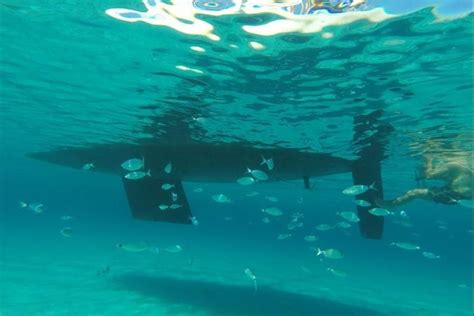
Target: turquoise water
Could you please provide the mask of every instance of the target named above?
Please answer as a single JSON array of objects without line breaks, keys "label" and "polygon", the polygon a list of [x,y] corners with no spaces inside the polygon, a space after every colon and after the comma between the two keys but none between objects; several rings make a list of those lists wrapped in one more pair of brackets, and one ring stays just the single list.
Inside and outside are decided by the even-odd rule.
[{"label": "turquoise water", "polygon": [[[65,167],[28,158],[28,153],[105,144],[184,143],[191,140],[208,144],[245,143],[259,149],[286,148],[355,160],[365,143],[354,141],[354,117],[382,111],[380,122],[394,128],[384,139],[385,151],[382,166],[384,195],[391,199],[414,187],[440,185],[436,182],[416,183],[415,172],[427,151],[443,157],[472,156],[472,37],[473,15],[440,16],[429,7],[402,9],[387,5],[387,13],[399,14],[376,22],[361,18],[348,24],[326,26],[322,32],[291,32],[265,36],[247,32],[243,26],[260,25],[282,18],[272,13],[246,14],[241,12],[222,16],[197,15],[211,25],[220,40],[141,22],[127,23],[104,13],[113,8],[147,11],[139,1],[41,1],[1,1],[0,118],[1,124],[0,241],[0,315],[23,315],[472,315],[472,208],[416,200],[386,218],[382,240],[363,239],[355,222],[350,228],[314,229],[318,224],[334,225],[342,220],[337,211],[356,211],[352,198],[340,192],[353,184],[350,172],[311,178],[312,190],[304,190],[303,180],[257,183],[245,187],[235,183],[183,182],[187,197],[199,226],[133,220],[119,175]],[[337,260],[319,257],[312,248],[338,248],[345,258]],[[145,252],[128,252],[116,247],[118,243],[144,243],[150,246]],[[285,214],[264,223],[261,208],[279,207]],[[303,212],[303,227],[288,231],[291,213]],[[19,201],[44,203],[42,214],[19,206]],[[393,242],[409,242],[422,247],[418,252],[389,246]],[[248,267],[255,273],[259,287],[255,293],[253,281],[243,272]],[[223,193],[233,203],[217,203],[210,197]],[[179,253],[166,252],[165,248],[178,244],[184,249]],[[384,5],[383,1],[369,2],[368,11]],[[59,232],[65,227],[72,227],[72,236],[66,237]],[[441,257],[432,260],[421,255],[424,250]],[[303,240],[310,233],[319,239],[313,243]],[[277,235],[291,233],[290,239],[278,240]],[[399,216],[402,209],[410,218]],[[205,51],[191,50],[194,45]],[[333,275],[328,268],[342,273]]]}]

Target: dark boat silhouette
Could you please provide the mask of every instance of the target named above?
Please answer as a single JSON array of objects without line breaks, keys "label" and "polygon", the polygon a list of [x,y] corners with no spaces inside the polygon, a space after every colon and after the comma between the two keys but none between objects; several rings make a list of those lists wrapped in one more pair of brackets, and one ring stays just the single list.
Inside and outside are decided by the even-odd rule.
[{"label": "dark boat silhouette", "polygon": [[[324,153],[305,152],[297,149],[260,147],[247,142],[225,143],[214,143],[199,141],[192,138],[190,126],[181,120],[174,120],[174,125],[168,125],[166,132],[155,140],[141,141],[137,144],[116,143],[64,148],[46,152],[30,153],[29,157],[47,162],[79,169],[87,163],[93,163],[96,171],[121,175],[133,217],[141,220],[158,221],[187,224],[191,224],[192,213],[181,182],[224,182],[235,183],[237,179],[243,176],[248,168],[255,168],[261,164],[262,157],[273,158],[276,167],[268,173],[268,182],[303,179],[304,188],[310,188],[310,178],[342,173],[352,173],[355,184],[368,184],[375,183],[377,191],[370,190],[358,197],[373,203],[375,199],[383,197],[380,163],[383,158],[383,151],[386,135],[391,131],[391,127],[377,122],[383,113],[379,111],[367,115],[354,117],[354,142],[360,150],[356,153],[360,158],[356,160],[349,160]],[[368,213],[368,207],[358,207],[361,235],[367,238],[380,239],[383,231],[383,218],[376,217]],[[145,164],[144,169],[151,170],[152,176],[130,181],[123,176],[128,172],[120,166],[126,159],[144,157]],[[159,205],[173,205],[177,208],[161,212]],[[173,189],[168,191],[161,188],[164,183],[173,184]],[[172,162],[172,173],[166,173],[163,167]],[[366,138],[365,131],[372,130],[372,136]],[[168,116],[165,121],[170,121]]]}]

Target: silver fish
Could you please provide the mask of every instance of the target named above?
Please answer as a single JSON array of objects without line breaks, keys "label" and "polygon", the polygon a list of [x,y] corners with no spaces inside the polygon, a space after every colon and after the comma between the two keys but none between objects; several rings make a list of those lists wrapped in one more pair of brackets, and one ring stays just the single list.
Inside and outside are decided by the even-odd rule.
[{"label": "silver fish", "polygon": [[389,245],[395,246],[402,249],[409,250],[417,250],[421,249],[420,247],[414,244],[401,242],[393,242]]},{"label": "silver fish", "polygon": [[360,200],[355,200],[354,203],[359,206],[364,207],[369,207],[371,206],[371,202],[370,204],[369,202],[365,200],[359,199]]},{"label": "silver fish", "polygon": [[192,225],[197,226],[199,225],[199,222],[195,216],[190,216],[189,218],[192,224]]},{"label": "silver fish", "polygon": [[148,172],[140,171],[134,171],[129,173],[124,176],[126,179],[133,180],[138,180],[143,178],[147,176],[150,177],[151,177],[151,170],[146,171]]},{"label": "silver fish", "polygon": [[265,198],[269,201],[274,202],[278,202],[279,200],[279,199],[273,196],[266,196]]},{"label": "silver fish", "polygon": [[317,252],[317,256],[322,255],[327,258],[332,259],[342,259],[343,257],[342,253],[339,250],[331,248],[323,250],[322,250],[319,248],[316,249]]},{"label": "silver fish", "polygon": [[376,216],[383,216],[392,215],[393,213],[386,209],[382,208],[373,208],[368,211],[368,212],[373,215]]},{"label": "silver fish", "polygon": [[245,195],[248,197],[253,197],[259,195],[259,192],[253,191],[248,193]]},{"label": "silver fish", "polygon": [[237,183],[241,184],[239,185],[244,185],[244,186],[253,184],[255,181],[256,180],[252,177],[244,176],[246,177],[242,177],[237,180]]},{"label": "silver fish", "polygon": [[175,202],[178,200],[178,194],[174,192],[171,193],[172,201]]},{"label": "silver fish", "polygon": [[84,164],[81,168],[81,169],[86,170],[91,170],[96,167],[94,165],[93,163],[88,163]]},{"label": "silver fish", "polygon": [[353,196],[362,194],[369,190],[369,189],[376,190],[375,185],[375,183],[374,183],[369,186],[363,185],[354,185],[343,190],[342,193],[346,195],[351,195]]},{"label": "silver fish", "polygon": [[345,211],[337,213],[337,215],[341,216],[341,217],[350,222],[356,223],[360,221],[360,220],[358,216],[355,212],[348,211]]},{"label": "silver fish", "polygon": [[226,195],[222,194],[215,194],[217,195],[213,195],[212,198],[215,202],[220,203],[230,203],[231,201]]},{"label": "silver fish", "polygon": [[327,224],[320,224],[315,227],[315,228],[320,231],[327,231],[333,228],[333,227]]},{"label": "silver fish", "polygon": [[170,161],[164,168],[165,173],[170,174],[172,171],[172,164]]},{"label": "silver fish", "polygon": [[130,159],[122,163],[121,166],[122,168],[128,171],[136,171],[143,168],[144,166],[144,158],[141,159],[135,158],[131,159]]},{"label": "silver fish", "polygon": [[339,270],[336,270],[332,268],[327,268],[327,271],[331,272],[334,275],[338,277],[346,277],[347,275],[348,274],[344,272]]},{"label": "silver fish", "polygon": [[293,234],[279,234],[277,237],[278,240],[282,240],[290,238],[292,235]]},{"label": "silver fish", "polygon": [[62,236],[67,237],[71,237],[72,235],[72,228],[70,227],[66,227],[62,229],[61,228],[60,232]]},{"label": "silver fish", "polygon": [[290,230],[294,230],[294,229],[303,227],[303,223],[301,222],[297,222],[299,221],[292,220],[287,226],[288,229]]},{"label": "silver fish", "polygon": [[274,166],[273,158],[266,159],[264,156],[261,156],[262,160],[263,161],[259,164],[262,165],[267,165],[268,170],[273,170]]},{"label": "silver fish", "polygon": [[268,176],[264,171],[256,169],[251,169],[247,168],[247,173],[251,174],[254,178],[261,181],[264,181],[268,180]]},{"label": "silver fish", "polygon": [[422,255],[427,258],[430,259],[438,259],[441,257],[438,255],[433,254],[435,253],[429,252],[422,252]]},{"label": "silver fish", "polygon": [[28,203],[20,201],[20,207],[23,208],[28,208],[35,212],[35,213],[39,214],[43,212],[43,207],[45,206],[41,203],[36,202],[30,203]]},{"label": "silver fish", "polygon": [[283,212],[279,209],[275,207],[271,207],[263,209],[262,208],[262,212],[263,212],[269,215],[277,217],[283,215]]},{"label": "silver fish", "polygon": [[149,246],[144,242],[140,242],[138,243],[123,243],[117,244],[117,248],[130,252],[142,252],[149,249]]},{"label": "silver fish", "polygon": [[257,283],[257,279],[254,273],[248,268],[247,267],[244,271],[245,274],[253,281],[254,285],[254,290],[257,291],[258,289]]},{"label": "silver fish", "polygon": [[172,245],[174,246],[170,246],[166,248],[165,247],[165,251],[169,252],[170,253],[177,253],[182,251],[183,250],[182,246],[178,245]]},{"label": "silver fish", "polygon": [[162,190],[166,190],[165,191],[172,189],[170,188],[174,188],[174,185],[173,184],[165,183],[161,186]]},{"label": "silver fish", "polygon": [[350,228],[351,226],[352,225],[346,222],[338,222],[336,225],[337,227],[347,229],[345,228]]}]

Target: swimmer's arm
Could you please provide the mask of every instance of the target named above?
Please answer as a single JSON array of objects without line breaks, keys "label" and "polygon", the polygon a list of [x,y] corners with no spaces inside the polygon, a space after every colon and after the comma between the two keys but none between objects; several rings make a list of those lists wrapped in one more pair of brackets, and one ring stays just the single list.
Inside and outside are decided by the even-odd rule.
[{"label": "swimmer's arm", "polygon": [[379,206],[388,208],[403,205],[415,199],[419,199],[432,200],[431,195],[429,191],[429,189],[425,189],[417,188],[419,189],[414,189],[410,190],[403,195],[395,199],[391,200],[377,200],[376,203]]}]

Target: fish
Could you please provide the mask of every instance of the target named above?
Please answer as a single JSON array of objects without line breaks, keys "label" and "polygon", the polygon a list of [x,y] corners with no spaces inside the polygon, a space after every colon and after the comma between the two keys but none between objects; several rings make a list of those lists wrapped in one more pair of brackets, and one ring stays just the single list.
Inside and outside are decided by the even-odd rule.
[{"label": "fish", "polygon": [[315,228],[320,231],[327,231],[333,228],[333,227],[327,224],[320,224],[315,227]]},{"label": "fish", "polygon": [[273,196],[266,196],[265,198],[269,201],[274,202],[275,202],[275,203],[279,201],[279,199]]},{"label": "fish", "polygon": [[171,193],[172,201],[175,202],[176,202],[178,198],[178,197],[177,193],[173,192]]},{"label": "fish", "polygon": [[72,228],[70,227],[65,227],[60,230],[61,235],[65,237],[71,237],[72,235]]},{"label": "fish", "polygon": [[316,249],[317,254],[315,255],[319,256],[322,255],[327,258],[332,259],[340,259],[344,258],[344,257],[340,251],[336,249],[331,248],[323,250],[322,250],[319,248]]},{"label": "fish", "polygon": [[193,116],[192,118],[194,122],[195,121],[199,123],[203,123],[206,122],[206,118],[202,117],[197,117]]},{"label": "fish", "polygon": [[164,183],[161,187],[161,189],[166,191],[171,189],[172,188],[176,187],[173,185],[175,184]]},{"label": "fish", "polygon": [[169,208],[174,210],[175,209],[181,208],[183,206],[179,204],[171,204],[169,207]]},{"label": "fish", "polygon": [[151,177],[151,170],[146,171],[148,172],[140,171],[134,171],[129,173],[124,176],[126,179],[133,180],[138,180],[143,178],[147,176],[150,177]]},{"label": "fish", "polygon": [[404,210],[400,211],[399,215],[401,216],[399,217],[405,218],[409,218],[408,214],[404,211],[402,211]]},{"label": "fish", "polygon": [[278,240],[282,240],[290,238],[292,235],[293,234],[279,234],[277,237]]},{"label": "fish", "polygon": [[96,167],[95,166],[93,163],[92,163],[88,163],[84,164],[81,168],[83,170],[91,170]]},{"label": "fish", "polygon": [[293,221],[297,221],[303,218],[304,218],[304,214],[300,212],[296,212],[292,214],[291,217]]},{"label": "fish", "polygon": [[409,250],[417,250],[422,249],[419,246],[414,244],[401,242],[393,242],[389,245],[394,246],[395,246],[402,249]]},{"label": "fish", "polygon": [[247,173],[252,175],[255,179],[262,181],[264,181],[268,180],[268,176],[264,171],[256,169],[253,169],[247,168]]},{"label": "fish", "polygon": [[373,215],[376,216],[382,216],[393,215],[393,213],[386,209],[382,208],[373,208],[368,211],[368,212]]},{"label": "fish", "polygon": [[71,216],[67,216],[66,214],[65,216],[61,216],[60,219],[64,221],[68,221],[74,218]]},{"label": "fish", "polygon": [[200,193],[204,191],[204,189],[200,187],[196,188],[193,190],[193,192],[198,193]]},{"label": "fish", "polygon": [[117,244],[117,248],[121,249],[125,251],[132,252],[142,252],[148,250],[149,248],[148,244],[144,242],[140,242],[136,243],[121,243]]},{"label": "fish", "polygon": [[356,223],[360,221],[359,217],[358,216],[355,212],[348,211],[345,211],[341,212],[335,213],[340,216],[346,220],[350,222]]},{"label": "fish", "polygon": [[189,219],[191,221],[192,225],[197,226],[199,225],[199,223],[196,217],[194,216],[190,216]]},{"label": "fish", "polygon": [[230,203],[231,201],[226,195],[222,194],[215,194],[217,195],[213,195],[212,198],[215,202],[220,203]]},{"label": "fish", "polygon": [[474,204],[472,200],[462,199],[461,200],[457,200],[457,203],[462,206],[464,207],[473,209],[474,208]]},{"label": "fish", "polygon": [[253,281],[254,285],[254,290],[257,291],[258,289],[257,283],[257,279],[254,273],[248,268],[246,268],[245,270],[244,268],[244,273]]},{"label": "fish", "polygon": [[27,202],[19,201],[19,207],[22,208],[27,208],[29,204]]},{"label": "fish", "polygon": [[427,258],[430,259],[438,259],[441,257],[438,255],[433,254],[435,253],[429,252],[422,252],[422,255]]},{"label": "fish", "polygon": [[159,206],[160,210],[164,210],[163,211],[168,209],[169,207],[169,206],[164,204],[160,204]]},{"label": "fish", "polygon": [[181,247],[178,243],[177,245],[170,246],[166,248],[165,247],[165,251],[169,252],[170,253],[177,253],[182,251],[183,250],[182,245]]},{"label": "fish", "polygon": [[273,170],[274,166],[274,163],[273,158],[266,159],[264,156],[261,156],[262,160],[263,161],[259,164],[262,165],[266,165],[269,171]]},{"label": "fish", "polygon": [[164,168],[165,173],[170,174],[172,171],[172,164],[170,161]]},{"label": "fish", "polygon": [[393,223],[407,228],[413,227],[413,224],[411,222],[407,221],[398,220],[394,220]]},{"label": "fish", "polygon": [[376,187],[375,186],[375,182],[370,185],[371,186],[361,185],[354,185],[343,190],[342,193],[346,195],[350,195],[353,196],[362,194],[366,192],[371,189],[377,191]]},{"label": "fish", "polygon": [[262,222],[266,224],[270,223],[270,219],[267,217],[263,217],[262,220]]},{"label": "fish", "polygon": [[44,205],[41,203],[37,202],[29,203],[21,201],[19,201],[20,207],[21,208],[28,208],[38,214],[43,213],[44,210],[43,209]]},{"label": "fish", "polygon": [[343,222],[338,222],[335,226],[339,227],[340,228],[345,228],[343,229],[350,228],[351,226],[351,224],[341,221]]},{"label": "fish", "polygon": [[249,185],[253,184],[255,181],[256,180],[252,177],[244,176],[246,177],[242,177],[237,180],[237,182],[238,184],[246,186]]},{"label": "fish", "polygon": [[33,210],[34,212],[38,214],[43,213],[44,210],[43,209],[44,205],[40,203],[31,203],[30,205],[29,203],[29,208]]},{"label": "fish", "polygon": [[332,268],[327,268],[327,271],[331,272],[334,275],[338,277],[346,277],[347,275],[348,274],[344,272],[339,270],[336,270]]},{"label": "fish", "polygon": [[253,191],[248,193],[245,195],[248,197],[253,197],[259,195],[259,192]]},{"label": "fish", "polygon": [[124,169],[128,171],[136,171],[142,169],[144,166],[144,157],[141,158],[143,159],[133,158],[128,160],[122,163],[121,166]]},{"label": "fish", "polygon": [[317,241],[317,237],[313,235],[308,235],[304,237],[304,240],[308,242],[313,242]]},{"label": "fish", "polygon": [[287,226],[288,229],[290,230],[294,230],[294,229],[303,227],[303,223],[301,222],[297,222],[299,221],[292,220]]},{"label": "fish", "polygon": [[366,207],[370,207],[371,205],[371,203],[365,200],[359,199],[357,200],[354,201],[354,202],[357,206]]},{"label": "fish", "polygon": [[266,213],[266,214],[277,217],[283,215],[283,213],[279,208],[273,207],[268,207],[270,208],[266,208],[262,209],[262,212]]}]

